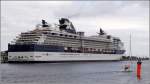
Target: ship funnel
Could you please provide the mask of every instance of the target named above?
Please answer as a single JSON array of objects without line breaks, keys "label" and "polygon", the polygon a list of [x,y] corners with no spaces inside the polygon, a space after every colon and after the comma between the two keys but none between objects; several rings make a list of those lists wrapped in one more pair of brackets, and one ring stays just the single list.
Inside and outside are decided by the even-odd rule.
[{"label": "ship funnel", "polygon": [[59,25],[60,23],[59,27],[61,31],[64,30],[67,32],[76,34],[76,32],[75,28],[72,23],[73,22],[71,22],[66,18],[61,18],[59,21]]},{"label": "ship funnel", "polygon": [[101,35],[105,35],[106,34],[100,27],[100,30],[98,34]]},{"label": "ship funnel", "polygon": [[49,26],[46,21],[42,19],[42,27],[49,27]]}]

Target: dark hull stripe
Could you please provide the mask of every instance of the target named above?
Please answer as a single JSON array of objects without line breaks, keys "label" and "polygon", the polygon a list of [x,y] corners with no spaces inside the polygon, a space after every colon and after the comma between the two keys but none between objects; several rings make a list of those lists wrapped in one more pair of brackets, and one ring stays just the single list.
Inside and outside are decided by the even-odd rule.
[{"label": "dark hull stripe", "polygon": [[8,61],[8,63],[66,63],[73,62],[71,63],[76,62],[111,62],[122,61],[120,60],[72,60],[74,61],[70,60],[68,61]]}]

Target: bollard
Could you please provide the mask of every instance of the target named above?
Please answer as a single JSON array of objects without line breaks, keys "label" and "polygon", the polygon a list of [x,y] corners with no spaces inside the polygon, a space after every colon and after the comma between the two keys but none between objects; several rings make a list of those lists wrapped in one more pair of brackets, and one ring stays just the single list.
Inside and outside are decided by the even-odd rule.
[{"label": "bollard", "polygon": [[140,79],[141,79],[141,65],[143,63],[139,60],[138,59],[137,66],[137,78]]}]

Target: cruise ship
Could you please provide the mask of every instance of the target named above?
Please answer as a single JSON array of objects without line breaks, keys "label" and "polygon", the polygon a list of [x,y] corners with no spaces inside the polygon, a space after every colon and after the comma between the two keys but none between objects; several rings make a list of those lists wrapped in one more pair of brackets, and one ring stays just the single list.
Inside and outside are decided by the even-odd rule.
[{"label": "cruise ship", "polygon": [[65,18],[60,18],[58,23],[56,24],[49,24],[44,20],[43,19],[41,24],[37,24],[33,30],[29,31],[23,32],[17,36],[16,37],[12,42],[8,44],[8,62],[65,62],[90,61],[117,61],[121,59],[125,52],[124,45],[120,38],[109,35],[100,28],[99,32],[92,36],[86,36],[85,37],[84,32],[76,31],[76,30],[73,24],[69,19]]}]

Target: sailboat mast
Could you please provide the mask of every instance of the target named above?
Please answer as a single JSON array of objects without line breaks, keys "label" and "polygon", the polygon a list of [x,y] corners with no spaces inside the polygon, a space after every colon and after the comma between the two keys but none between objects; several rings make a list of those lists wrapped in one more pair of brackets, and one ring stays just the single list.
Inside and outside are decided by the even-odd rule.
[{"label": "sailboat mast", "polygon": [[130,45],[129,53],[130,58],[132,56],[132,52],[131,41],[131,32],[130,35],[130,42],[129,47]]}]

